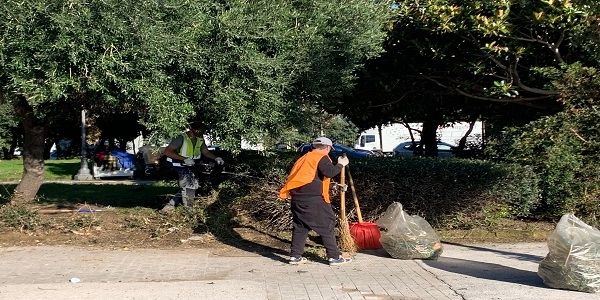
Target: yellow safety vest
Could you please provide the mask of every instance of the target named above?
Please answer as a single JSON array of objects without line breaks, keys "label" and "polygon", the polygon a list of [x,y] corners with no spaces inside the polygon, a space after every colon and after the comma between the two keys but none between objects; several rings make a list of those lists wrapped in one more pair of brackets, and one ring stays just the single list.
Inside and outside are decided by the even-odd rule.
[{"label": "yellow safety vest", "polygon": [[181,147],[180,148],[179,154],[187,158],[198,159],[200,159],[201,155],[201,147],[203,143],[203,139],[199,137],[196,137],[196,142],[195,146],[191,139],[187,134],[183,134],[183,142]]}]

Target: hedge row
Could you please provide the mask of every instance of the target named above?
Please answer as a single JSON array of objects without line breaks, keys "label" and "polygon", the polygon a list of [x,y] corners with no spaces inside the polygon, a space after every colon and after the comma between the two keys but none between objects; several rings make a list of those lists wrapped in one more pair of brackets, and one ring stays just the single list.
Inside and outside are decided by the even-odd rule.
[{"label": "hedge row", "polygon": [[[376,157],[374,158],[352,160],[348,169],[352,176],[364,221],[374,221],[392,202],[401,202],[408,214],[417,214],[425,218],[434,226],[469,227],[491,218],[517,218],[530,216],[540,202],[540,192],[538,188],[538,178],[532,169],[518,165],[493,163],[479,160],[400,157]],[[243,153],[235,159],[236,172],[245,176],[236,176],[246,191],[237,203],[237,209],[259,223],[274,230],[288,229],[290,223],[289,202],[277,199],[277,193],[283,184],[294,161],[300,156],[296,153],[271,153],[267,156],[249,153]],[[346,195],[349,220],[357,220],[350,188]],[[339,206],[339,196],[334,191],[333,204],[336,210]],[[333,180],[339,182],[339,177]]]}]

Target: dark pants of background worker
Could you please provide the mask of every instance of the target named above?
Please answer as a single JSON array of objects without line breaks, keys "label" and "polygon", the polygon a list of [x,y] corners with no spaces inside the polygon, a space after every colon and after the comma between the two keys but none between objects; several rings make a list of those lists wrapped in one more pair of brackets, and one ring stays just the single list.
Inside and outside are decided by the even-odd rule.
[{"label": "dark pants of background worker", "polygon": [[170,200],[167,206],[171,206],[175,207],[181,205],[187,207],[191,207],[194,201],[197,189],[199,184],[198,179],[196,175],[191,168],[185,167],[175,167],[174,170],[178,175],[178,185],[180,189],[176,195]]},{"label": "dark pants of background worker", "polygon": [[341,254],[337,247],[337,243],[335,237],[334,230],[336,222],[334,213],[330,204],[324,202],[321,197],[317,197],[306,199],[292,199],[291,203],[293,218],[293,230],[290,257],[301,257],[304,252],[304,248],[309,231],[312,230],[321,236],[323,245],[326,249],[327,257],[337,259]]}]

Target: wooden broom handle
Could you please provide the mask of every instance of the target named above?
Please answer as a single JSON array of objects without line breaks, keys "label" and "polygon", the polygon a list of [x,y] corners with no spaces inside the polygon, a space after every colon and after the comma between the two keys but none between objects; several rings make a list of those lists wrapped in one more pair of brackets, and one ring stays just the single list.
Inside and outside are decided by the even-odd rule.
[{"label": "wooden broom handle", "polygon": [[350,171],[349,167],[347,172],[348,174],[349,183],[352,193],[354,201],[355,208],[357,213],[359,223],[363,223],[362,215],[361,212],[360,208],[359,203],[355,189],[352,177]]},{"label": "wooden broom handle", "polygon": [[345,219],[346,215],[345,208],[345,192],[343,188],[343,185],[345,185],[345,167],[342,167],[340,175],[340,184],[342,185],[342,189],[340,191],[340,212],[343,219]]}]

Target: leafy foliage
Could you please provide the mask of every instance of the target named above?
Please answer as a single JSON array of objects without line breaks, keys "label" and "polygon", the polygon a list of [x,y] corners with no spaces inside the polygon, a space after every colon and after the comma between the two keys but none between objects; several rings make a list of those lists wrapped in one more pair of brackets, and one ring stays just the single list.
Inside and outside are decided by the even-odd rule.
[{"label": "leafy foliage", "polygon": [[[320,103],[351,88],[352,71],[361,65],[363,57],[375,55],[381,51],[380,41],[385,37],[381,25],[387,16],[383,5],[355,0],[351,1],[262,1],[249,3],[245,1],[230,1],[208,5],[196,3],[185,8],[198,13],[185,16],[178,24],[184,29],[177,34],[185,51],[172,54],[172,62],[165,71],[173,78],[173,90],[184,96],[193,108],[194,118],[204,122],[204,131],[218,141],[220,145],[236,151],[241,137],[250,142],[259,143],[265,136],[278,134],[289,129],[290,125],[300,129],[308,117]],[[157,127],[154,121],[151,128],[165,133],[165,128]]]},{"label": "leafy foliage", "polygon": [[[378,157],[361,160],[356,159],[351,162],[350,168],[365,221],[375,220],[393,202],[400,201],[410,214],[417,214],[426,218],[433,226],[451,226],[466,227],[481,224],[489,225],[499,218],[512,218],[535,217],[534,213],[538,207],[540,199],[539,180],[532,168],[513,164],[499,164],[483,161],[457,159],[397,158]],[[284,230],[290,227],[289,203],[276,198],[288,174],[282,171],[288,171],[299,154],[281,153],[276,155],[254,159],[250,158],[238,162],[242,165],[256,165],[261,174],[250,180],[244,180],[245,189],[252,190],[252,193],[245,193],[241,201],[235,203],[239,211],[247,214],[265,227],[277,230]],[[350,219],[354,220],[356,215],[352,205],[348,205]],[[334,193],[332,205],[339,207],[338,194]],[[448,221],[459,215],[463,217],[463,221]],[[267,169],[261,169],[257,166],[271,166]],[[349,189],[347,196],[351,197]]]},{"label": "leafy foliage", "polygon": [[40,218],[38,213],[24,206],[19,205],[15,205],[5,204],[0,207],[0,228],[4,227],[18,229],[23,232],[32,231],[42,227],[44,223]]},{"label": "leafy foliage", "polygon": [[453,86],[472,93],[498,99],[515,100],[536,96],[553,96],[558,94],[545,85],[548,81],[538,73],[532,72],[532,68],[549,66],[558,67],[559,63],[582,61],[588,64],[597,65],[597,52],[592,45],[597,45],[600,40],[597,34],[598,25],[596,17],[600,12],[598,4],[587,0],[579,1],[448,1],[431,0],[423,2],[403,1],[403,15],[413,19],[413,23],[429,28],[433,32],[443,35],[450,34],[453,38],[453,46],[470,45],[470,50],[461,56],[454,56],[451,45],[428,43],[433,47],[430,51],[431,56],[460,62],[461,69],[473,71],[482,81],[479,85],[473,79],[468,86],[468,81]]},{"label": "leafy foliage", "polygon": [[334,115],[323,112],[318,112],[313,110],[312,113],[308,111],[304,112],[305,118],[297,122],[294,126],[290,124],[289,127],[273,132],[263,139],[263,144],[270,148],[271,145],[277,145],[282,144],[287,145],[290,149],[294,150],[298,147],[300,143],[310,142],[315,138],[319,136],[325,136],[330,137],[332,141],[351,146],[353,146],[355,140],[358,133],[358,128],[350,121],[341,115]]},{"label": "leafy foliage", "polygon": [[0,148],[10,148],[13,137],[12,132],[18,125],[18,121],[11,106],[4,104],[0,104]]},{"label": "leafy foliage", "polygon": [[552,67],[561,72],[560,63],[573,64],[579,61],[582,67],[598,66],[597,46],[599,42],[597,17],[600,13],[599,5],[590,1],[482,1],[478,0],[460,1],[432,0],[421,1],[405,0],[396,2],[396,19],[390,25],[390,35],[385,45],[386,53],[368,62],[364,72],[359,73],[358,89],[347,99],[344,112],[362,129],[394,121],[433,121],[442,124],[446,121],[462,121],[477,118],[503,125],[525,123],[545,115],[556,113],[562,109],[561,97],[545,72],[537,72],[538,68]]},{"label": "leafy foliage", "polygon": [[515,128],[506,132],[504,138],[491,145],[488,151],[496,157],[533,166],[541,177],[543,196],[542,210],[548,217],[559,218],[566,213],[576,213],[588,222],[597,222],[600,212],[598,201],[600,186],[597,176],[600,166],[600,161],[597,154],[600,149],[600,127],[597,121],[600,116],[598,102],[596,95],[600,84],[598,80],[598,70],[594,68],[585,68],[578,64],[564,65],[562,70],[550,69],[538,69],[554,79],[553,85],[561,94],[561,100],[567,108],[564,112],[543,118],[522,128]]},{"label": "leafy foliage", "polygon": [[[0,12],[6,20],[2,27],[6,40],[27,42],[2,43],[3,75],[7,101],[13,95],[24,95],[40,115],[58,109],[53,106],[44,111],[39,104],[57,103],[66,100],[75,101],[100,114],[111,109],[146,111],[146,126],[161,132],[173,133],[185,126],[187,116],[197,114],[207,127],[223,136],[243,129],[263,131],[280,121],[285,111],[292,110],[297,102],[287,103],[302,94],[324,98],[348,89],[351,85],[350,75],[363,57],[376,55],[380,50],[379,44],[385,35],[380,26],[386,16],[383,5],[360,1],[305,1],[290,3],[286,1],[249,3],[245,1],[230,1],[219,3],[198,0],[175,6],[163,1],[124,4],[119,1],[74,1],[47,5],[39,1],[8,1]],[[41,28],[33,33],[29,28]],[[226,125],[217,130],[218,125]]]},{"label": "leafy foliage", "polygon": [[256,143],[269,132],[274,132],[301,118],[301,114],[292,114],[300,104],[314,106],[351,88],[352,71],[361,65],[362,59],[379,53],[384,35],[381,25],[387,17],[384,4],[363,0],[341,1],[219,1],[195,0],[182,3],[158,0],[125,3],[117,0],[69,1],[7,0],[0,9],[0,28],[3,38],[0,42],[0,102],[11,104],[25,129],[24,178],[31,186],[18,188],[21,201],[31,201],[41,182],[43,133],[49,124],[61,122],[61,113],[77,116],[74,112],[84,108],[98,120],[110,120],[107,115],[138,115],[146,129],[154,133],[153,140],[159,141],[183,130],[191,119],[202,121],[206,125],[205,132],[214,137],[223,146],[237,151],[242,138]]}]

